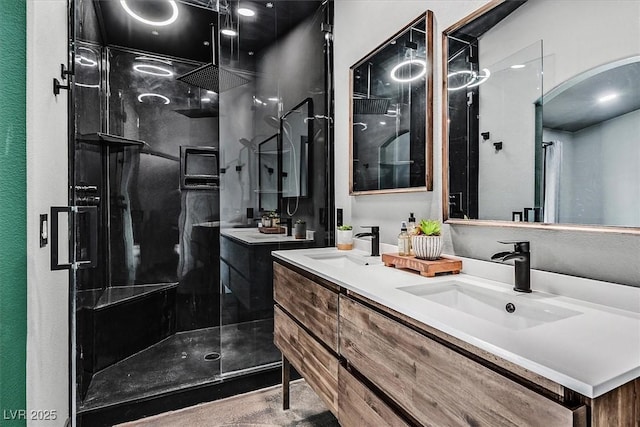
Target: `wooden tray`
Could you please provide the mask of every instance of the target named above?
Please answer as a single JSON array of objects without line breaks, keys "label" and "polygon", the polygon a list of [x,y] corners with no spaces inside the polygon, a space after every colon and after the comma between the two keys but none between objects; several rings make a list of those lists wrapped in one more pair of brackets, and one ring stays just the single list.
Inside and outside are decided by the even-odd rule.
[{"label": "wooden tray", "polygon": [[286,232],[286,228],[284,227],[262,227],[258,228],[259,232],[265,234],[282,234]]},{"label": "wooden tray", "polygon": [[460,260],[444,257],[442,257],[436,260],[426,260],[418,259],[414,256],[401,256],[396,253],[386,253],[382,255],[382,260],[385,266],[413,270],[419,272],[420,275],[428,277],[433,277],[437,274],[442,273],[446,273],[459,274],[462,268],[462,261]]}]

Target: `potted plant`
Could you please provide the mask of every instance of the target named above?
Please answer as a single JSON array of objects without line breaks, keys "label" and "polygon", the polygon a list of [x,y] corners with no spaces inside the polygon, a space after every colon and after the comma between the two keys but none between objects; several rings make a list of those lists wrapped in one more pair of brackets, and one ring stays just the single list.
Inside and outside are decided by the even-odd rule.
[{"label": "potted plant", "polygon": [[441,233],[441,225],[439,221],[433,220],[426,220],[422,219],[418,225],[414,230],[414,233],[411,237],[411,242],[414,253],[417,259],[435,260],[439,258],[442,252],[442,247],[443,245]]},{"label": "potted plant", "polygon": [[337,228],[337,248],[340,250],[349,250],[353,249],[353,229],[351,225],[342,225]]},{"label": "potted plant", "polygon": [[297,239],[306,239],[306,222],[300,219],[295,222],[294,229],[294,238]]}]

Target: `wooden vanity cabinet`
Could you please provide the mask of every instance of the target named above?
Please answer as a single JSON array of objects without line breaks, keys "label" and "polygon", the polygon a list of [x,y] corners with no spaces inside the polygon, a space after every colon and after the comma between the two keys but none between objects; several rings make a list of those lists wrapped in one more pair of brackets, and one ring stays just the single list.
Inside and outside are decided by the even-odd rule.
[{"label": "wooden vanity cabinet", "polygon": [[585,408],[582,404],[572,410],[523,386],[409,327],[350,298],[340,296],[340,326],[341,354],[351,365],[420,423],[426,425],[469,426],[569,426],[580,425],[580,420],[586,417]]},{"label": "wooden vanity cabinet", "polygon": [[336,417],[338,416],[338,286],[318,278],[312,280],[293,270],[275,262],[273,266],[274,276],[274,342],[283,354],[283,398],[285,410],[288,406],[288,370],[289,362],[302,375],[310,386],[323,400]]},{"label": "wooden vanity cabinet", "polygon": [[640,378],[632,381],[596,399],[588,399],[549,380],[452,337],[296,267],[276,261],[274,265],[275,343],[283,354],[283,401],[286,409],[288,400],[288,366],[290,362],[325,402],[343,427],[428,425],[433,426],[588,426],[597,427],[617,425],[640,426]]}]

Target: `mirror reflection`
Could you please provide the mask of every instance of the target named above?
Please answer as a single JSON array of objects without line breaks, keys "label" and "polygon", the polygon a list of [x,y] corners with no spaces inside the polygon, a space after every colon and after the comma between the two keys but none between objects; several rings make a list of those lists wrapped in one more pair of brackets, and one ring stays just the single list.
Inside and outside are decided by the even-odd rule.
[{"label": "mirror reflection", "polygon": [[286,198],[291,197],[307,197],[309,192],[308,190],[309,162],[309,145],[310,136],[313,132],[313,104],[312,100],[308,98],[281,117],[282,158],[282,197]]},{"label": "mirror reflection", "polygon": [[351,177],[350,194],[431,189],[431,131],[432,127],[430,105],[432,89],[432,14],[429,12],[401,31],[351,68]]},{"label": "mirror reflection", "polygon": [[640,42],[640,2],[594,0],[580,3],[580,13],[576,13],[577,3],[530,0],[502,2],[475,19],[464,21],[443,32],[446,51],[446,116],[448,120],[448,206],[444,211],[445,218],[456,218],[633,227],[640,227],[640,96],[638,90]]},{"label": "mirror reflection", "polygon": [[269,211],[276,210],[278,206],[278,139],[278,133],[258,144],[259,180],[259,207],[260,211]]}]

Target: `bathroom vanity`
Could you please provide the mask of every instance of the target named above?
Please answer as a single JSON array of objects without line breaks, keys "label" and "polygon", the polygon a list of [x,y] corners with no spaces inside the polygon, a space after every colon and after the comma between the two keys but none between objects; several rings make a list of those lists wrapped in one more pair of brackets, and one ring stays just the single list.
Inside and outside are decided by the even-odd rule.
[{"label": "bathroom vanity", "polygon": [[264,234],[259,232],[257,228],[227,228],[221,230],[220,249],[221,279],[223,284],[229,288],[238,299],[246,314],[243,320],[252,320],[269,315],[273,306],[272,291],[272,266],[270,252],[279,249],[309,248],[313,243],[313,239],[296,239],[285,234]]},{"label": "bathroom vanity", "polygon": [[[462,275],[427,278],[381,265],[380,258],[356,251],[345,252],[330,248],[274,252],[275,343],[283,355],[283,402],[288,407],[288,370],[291,363],[324,401],[343,426],[384,425],[588,426],[635,425],[640,417],[640,315],[640,290],[619,285],[622,296],[607,307],[596,303],[599,282],[571,277],[565,289],[582,288],[585,300],[538,291],[536,284],[561,280],[553,274],[533,271],[533,294],[516,294],[507,283],[469,275],[469,271],[495,270],[499,279],[513,274],[512,267],[465,259]],[[511,314],[503,309],[511,301],[517,309]]]}]

